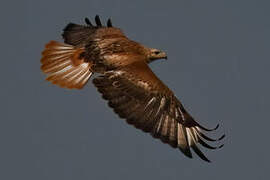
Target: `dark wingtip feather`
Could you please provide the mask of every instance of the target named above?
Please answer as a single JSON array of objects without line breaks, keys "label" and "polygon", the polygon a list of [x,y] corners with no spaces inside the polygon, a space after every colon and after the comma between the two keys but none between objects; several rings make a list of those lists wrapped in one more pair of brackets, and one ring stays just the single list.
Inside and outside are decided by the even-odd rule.
[{"label": "dark wingtip feather", "polygon": [[210,128],[210,131],[217,130],[219,128],[219,124],[217,124],[217,126],[213,129],[211,130]]},{"label": "dark wingtip feather", "polygon": [[192,158],[193,158],[192,155],[192,154],[189,147],[185,148],[186,149],[179,148],[181,152],[185,154],[187,157]]},{"label": "dark wingtip feather", "polygon": [[213,142],[222,140],[225,136],[225,134],[223,134],[220,138],[214,139],[207,136],[201,132],[196,129],[195,128],[195,133],[199,136],[206,140],[211,141]]},{"label": "dark wingtip feather", "polygon": [[194,143],[191,147],[198,156],[203,160],[210,163],[211,162],[201,151]]},{"label": "dark wingtip feather", "polygon": [[219,138],[218,139],[219,141],[225,138],[225,134],[224,134]]},{"label": "dark wingtip feather", "polygon": [[217,126],[215,128],[209,129],[202,126],[198,124],[198,126],[202,129],[206,131],[214,131],[218,129],[219,128],[219,124],[217,124]]},{"label": "dark wingtip feather", "polygon": [[224,144],[223,144],[219,146],[218,149],[224,147]]},{"label": "dark wingtip feather", "polygon": [[222,147],[223,147],[224,144],[223,144],[219,146],[211,146],[205,142],[198,136],[197,139],[198,137],[198,142],[204,147],[210,149],[218,149]]},{"label": "dark wingtip feather", "polygon": [[99,15],[96,15],[95,18],[96,25],[99,27],[103,26],[102,25]]},{"label": "dark wingtip feather", "polygon": [[112,23],[110,17],[107,22],[107,27],[112,27]]},{"label": "dark wingtip feather", "polygon": [[90,26],[93,27],[93,26],[90,20],[86,17],[85,19],[85,23]]}]

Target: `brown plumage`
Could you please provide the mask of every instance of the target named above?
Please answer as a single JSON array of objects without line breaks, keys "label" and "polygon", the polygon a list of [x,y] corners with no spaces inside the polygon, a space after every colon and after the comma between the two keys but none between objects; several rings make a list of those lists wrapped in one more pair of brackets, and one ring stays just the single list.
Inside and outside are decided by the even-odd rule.
[{"label": "brown plumage", "polygon": [[107,22],[107,27],[103,26],[98,16],[95,17],[96,27],[86,18],[85,20],[87,25],[79,25],[71,23],[66,26],[63,33],[64,43],[52,41],[47,44],[42,54],[41,65],[42,71],[48,75],[47,80],[62,87],[79,89],[83,87],[94,72],[101,75],[92,80],[104,99],[108,100],[109,106],[122,118],[126,119],[127,122],[159,139],[175,148],[179,148],[187,157],[192,157],[190,149],[191,147],[199,157],[206,161],[209,161],[197,146],[199,144],[210,149],[214,149],[222,147],[223,145],[215,147],[209,145],[204,141],[218,141],[223,139],[224,135],[217,139],[212,139],[205,135],[203,131],[212,131],[216,129],[208,129],[200,125],[192,118],[172,92],[151,70],[147,64],[157,59],[166,59],[167,57],[165,53],[157,49],[149,48],[127,38],[120,29],[113,27],[110,18]]}]

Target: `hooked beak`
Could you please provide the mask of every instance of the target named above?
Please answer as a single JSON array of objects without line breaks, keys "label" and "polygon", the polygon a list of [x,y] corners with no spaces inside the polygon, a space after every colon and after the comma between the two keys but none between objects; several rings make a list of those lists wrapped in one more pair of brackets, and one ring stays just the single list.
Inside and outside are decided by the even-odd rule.
[{"label": "hooked beak", "polygon": [[159,57],[161,59],[166,59],[167,61],[167,54],[163,51],[161,51]]}]

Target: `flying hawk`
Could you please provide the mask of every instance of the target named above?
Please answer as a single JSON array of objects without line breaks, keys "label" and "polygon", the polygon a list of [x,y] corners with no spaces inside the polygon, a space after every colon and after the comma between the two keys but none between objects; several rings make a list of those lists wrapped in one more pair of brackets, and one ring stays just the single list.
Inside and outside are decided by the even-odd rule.
[{"label": "flying hawk", "polygon": [[205,131],[212,131],[218,128],[208,129],[197,123],[186,110],[170,89],[152,72],[148,65],[151,62],[158,59],[167,59],[165,52],[153,48],[149,48],[127,38],[119,28],[113,27],[110,18],[107,22],[107,26],[103,26],[98,15],[95,18],[96,25],[92,24],[89,19],[85,18],[86,25],[81,25],[70,23],[64,28],[63,37],[64,43],[52,41],[45,45],[45,49],[42,53],[41,65],[41,70],[47,74],[47,80],[61,87],[72,89],[81,89],[95,72],[99,76],[93,79],[93,83],[111,108],[118,114],[120,118],[124,118],[130,124],[143,131],[151,134],[154,138],[158,138],[163,142],[169,144],[171,147],[180,149],[186,156],[192,158],[191,148],[203,160],[210,162],[208,158],[201,152],[197,145],[199,144],[210,149],[217,149],[224,145],[214,147],[207,144],[205,141],[218,141],[224,138],[224,135],[216,139],[212,139],[205,135]]}]

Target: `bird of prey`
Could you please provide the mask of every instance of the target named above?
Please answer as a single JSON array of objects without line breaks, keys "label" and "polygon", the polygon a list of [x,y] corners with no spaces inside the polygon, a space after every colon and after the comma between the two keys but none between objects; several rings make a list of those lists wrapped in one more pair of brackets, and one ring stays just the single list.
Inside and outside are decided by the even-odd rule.
[{"label": "bird of prey", "polygon": [[182,151],[186,156],[192,158],[191,148],[203,160],[210,162],[208,158],[202,153],[198,146],[198,144],[210,149],[217,149],[224,145],[213,147],[206,143],[206,141],[218,141],[224,138],[224,134],[219,138],[214,139],[207,136],[205,131],[212,131],[217,129],[218,125],[213,129],[205,128],[193,119],[173,93],[149,68],[148,64],[158,59],[167,59],[166,53],[160,50],[148,47],[127,38],[119,28],[113,27],[111,20],[109,18],[106,26],[102,25],[101,21],[98,15],[95,18],[95,25],[91,23],[89,19],[85,18],[86,25],[81,25],[70,23],[65,27],[62,35],[65,43],[51,41],[45,45],[45,49],[42,53],[41,66],[41,70],[47,74],[47,80],[63,88],[76,89],[81,89],[88,81],[93,74],[99,75],[93,79],[93,83],[104,99],[108,101],[108,105],[122,118],[126,119],[126,122],[147,133],[167,144]]}]

